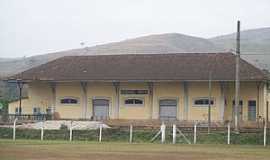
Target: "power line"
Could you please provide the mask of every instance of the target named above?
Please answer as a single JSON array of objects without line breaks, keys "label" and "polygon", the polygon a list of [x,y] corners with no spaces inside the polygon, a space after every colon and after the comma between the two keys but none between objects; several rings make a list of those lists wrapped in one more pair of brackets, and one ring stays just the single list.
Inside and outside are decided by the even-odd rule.
[{"label": "power line", "polygon": [[242,53],[241,55],[265,55],[270,56],[270,52],[269,54],[259,53],[261,54],[247,54],[243,53],[245,54]]}]

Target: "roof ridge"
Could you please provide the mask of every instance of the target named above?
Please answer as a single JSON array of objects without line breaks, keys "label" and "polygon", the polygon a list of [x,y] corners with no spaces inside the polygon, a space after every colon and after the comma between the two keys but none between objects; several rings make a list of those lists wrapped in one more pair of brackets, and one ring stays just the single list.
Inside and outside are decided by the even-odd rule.
[{"label": "roof ridge", "polygon": [[123,54],[119,53],[115,54],[101,54],[85,55],[70,55],[61,57],[59,58],[68,57],[87,57],[104,56],[123,56],[136,55],[140,56],[147,55],[182,55],[186,54],[184,55],[193,54],[200,54],[204,55],[205,53],[205,55],[214,54],[226,54],[235,55],[231,52],[169,52],[167,53],[128,53],[124,54],[123,52]]}]

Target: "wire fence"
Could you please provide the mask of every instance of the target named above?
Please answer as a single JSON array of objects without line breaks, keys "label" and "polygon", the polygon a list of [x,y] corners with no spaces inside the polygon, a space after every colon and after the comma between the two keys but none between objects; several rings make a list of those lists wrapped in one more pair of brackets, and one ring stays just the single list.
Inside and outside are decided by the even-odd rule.
[{"label": "wire fence", "polygon": [[78,130],[70,128],[66,128],[55,130],[45,130],[44,128],[36,129],[28,129],[16,128],[16,124],[12,127],[0,127],[0,138],[5,139],[13,139],[14,141],[18,139],[45,140],[59,140],[76,141],[111,142],[145,143],[155,143],[178,144],[225,144],[254,145],[265,145],[270,144],[270,138],[267,138],[267,134],[269,133],[270,129],[266,127],[260,128],[253,128],[249,130],[242,130],[241,129],[239,133],[235,133],[232,128],[228,125],[223,125],[225,126],[213,129],[208,134],[208,127],[202,126],[196,124],[192,127],[182,127],[178,125],[167,125],[163,124],[159,127],[152,127],[132,126],[134,125],[109,128],[103,128],[102,125],[97,129],[85,130]]}]

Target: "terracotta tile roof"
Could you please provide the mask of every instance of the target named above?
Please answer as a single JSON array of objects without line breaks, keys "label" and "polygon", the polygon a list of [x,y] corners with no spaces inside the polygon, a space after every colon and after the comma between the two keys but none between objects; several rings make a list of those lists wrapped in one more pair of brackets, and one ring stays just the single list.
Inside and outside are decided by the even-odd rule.
[{"label": "terracotta tile roof", "polygon": [[[12,77],[15,78],[21,78],[25,80],[44,80],[67,81],[71,80],[80,81],[86,80],[93,81],[97,80],[110,81],[124,81],[128,80],[141,81],[149,81],[154,80],[158,81],[177,80],[208,80],[210,70],[212,73],[212,80],[235,80],[235,55],[231,53],[175,53],[173,54],[138,54],[116,55],[106,55],[84,56],[69,56],[60,58],[37,67],[33,68]],[[241,80],[261,80],[265,79],[265,74],[259,69],[242,59],[240,61],[240,76]]]}]

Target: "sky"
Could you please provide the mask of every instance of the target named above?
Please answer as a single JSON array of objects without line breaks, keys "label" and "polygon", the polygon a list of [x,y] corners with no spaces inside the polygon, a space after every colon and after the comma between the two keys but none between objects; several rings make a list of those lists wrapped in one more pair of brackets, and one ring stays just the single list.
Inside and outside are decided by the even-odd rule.
[{"label": "sky", "polygon": [[84,42],[84,46],[90,46],[112,42],[153,34],[172,33],[170,32],[179,33],[206,38],[231,33],[236,30],[236,21],[241,20],[241,29],[249,29],[265,27],[270,27],[270,0],[0,0],[0,57],[8,58],[30,56],[82,47],[81,42]]}]

